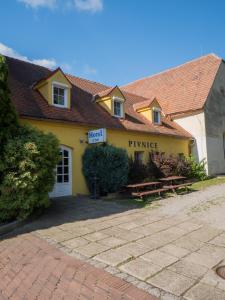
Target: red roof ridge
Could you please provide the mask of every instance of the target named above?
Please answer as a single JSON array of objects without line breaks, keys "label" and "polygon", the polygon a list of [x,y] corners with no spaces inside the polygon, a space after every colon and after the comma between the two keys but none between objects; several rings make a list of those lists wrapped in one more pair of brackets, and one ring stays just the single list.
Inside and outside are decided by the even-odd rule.
[{"label": "red roof ridge", "polygon": [[99,82],[98,82],[84,78],[71,74],[67,73],[64,73],[66,77],[68,77],[66,76],[72,77],[76,79],[82,80],[88,82],[99,85],[104,86],[106,87],[106,89],[111,87],[109,86],[108,86]]},{"label": "red roof ridge", "polygon": [[135,83],[158,76],[176,69],[178,69],[186,65],[194,62],[205,58],[210,56],[214,56],[214,58],[215,58],[222,61],[223,59],[215,54],[214,53],[210,53],[206,55],[204,55],[199,57],[186,62],[177,66],[173,67],[167,69],[151,75],[149,76],[143,77],[139,79],[135,80],[132,82],[122,86],[121,88],[124,88],[129,87],[129,86],[134,84]]}]

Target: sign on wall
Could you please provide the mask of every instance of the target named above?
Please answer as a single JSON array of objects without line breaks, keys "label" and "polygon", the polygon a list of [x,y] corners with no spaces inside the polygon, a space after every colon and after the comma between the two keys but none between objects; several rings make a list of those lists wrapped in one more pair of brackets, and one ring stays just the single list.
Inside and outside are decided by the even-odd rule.
[{"label": "sign on wall", "polygon": [[158,144],[156,142],[142,141],[133,141],[129,140],[128,143],[129,147],[139,148],[154,149],[156,150],[158,148]]},{"label": "sign on wall", "polygon": [[88,143],[91,144],[97,143],[106,142],[106,129],[104,128],[100,128],[102,129],[93,130],[88,132]]}]

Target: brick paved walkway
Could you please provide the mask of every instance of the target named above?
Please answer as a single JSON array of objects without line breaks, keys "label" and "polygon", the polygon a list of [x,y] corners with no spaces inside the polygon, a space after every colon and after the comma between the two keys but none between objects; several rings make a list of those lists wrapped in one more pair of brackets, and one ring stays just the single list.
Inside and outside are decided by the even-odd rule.
[{"label": "brick paved walkway", "polygon": [[4,299],[20,300],[25,299],[29,300],[36,299],[69,299],[78,299],[82,300],[89,299],[104,300],[102,299],[129,300],[135,299],[142,300],[151,300],[156,299],[148,294],[132,285],[119,278],[115,277],[101,269],[96,268],[85,262],[66,255],[55,247],[50,245],[45,241],[30,233],[31,234],[24,234],[14,238],[9,238],[0,242],[0,300]]}]

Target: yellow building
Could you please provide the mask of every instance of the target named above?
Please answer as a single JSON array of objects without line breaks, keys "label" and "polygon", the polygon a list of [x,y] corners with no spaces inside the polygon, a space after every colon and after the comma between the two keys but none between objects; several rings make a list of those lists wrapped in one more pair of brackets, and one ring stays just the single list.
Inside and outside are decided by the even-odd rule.
[{"label": "yellow building", "polygon": [[46,68],[12,58],[6,57],[9,69],[9,83],[12,99],[20,116],[21,122],[30,124],[46,132],[53,132],[60,141],[62,160],[57,167],[56,182],[51,196],[60,196],[82,194],[89,194],[82,172],[82,156],[86,147],[92,143],[105,141],[110,144],[126,149],[129,154],[139,160],[146,160],[150,151],[164,152],[168,154],[177,154],[182,153],[187,156],[189,152],[189,146],[192,136],[163,114],[159,98],[153,97],[149,99],[126,92],[117,86],[111,88],[95,82],[64,74],[60,68],[53,71]]}]

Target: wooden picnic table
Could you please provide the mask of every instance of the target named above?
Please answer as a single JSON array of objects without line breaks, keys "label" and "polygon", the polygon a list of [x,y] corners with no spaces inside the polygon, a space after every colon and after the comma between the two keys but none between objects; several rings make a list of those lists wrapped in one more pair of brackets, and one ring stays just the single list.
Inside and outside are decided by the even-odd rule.
[{"label": "wooden picnic table", "polygon": [[150,186],[156,187],[158,185],[162,185],[162,182],[143,182],[145,183],[130,184],[125,187],[129,189],[135,189],[138,193],[138,190],[146,187],[152,187]]},{"label": "wooden picnic table", "polygon": [[184,180],[187,178],[183,176],[170,176],[168,177],[159,179],[161,180],[159,181],[169,182],[177,180]]},{"label": "wooden picnic table", "polygon": [[[159,180],[165,184],[166,183],[170,185],[165,185],[162,187],[170,189],[174,192],[176,191],[176,189],[185,187],[186,189],[192,184],[190,183],[186,183],[184,182],[186,178],[187,177],[181,176],[168,176],[170,177],[162,178]],[[173,181],[182,181],[182,183],[176,183]]]}]

